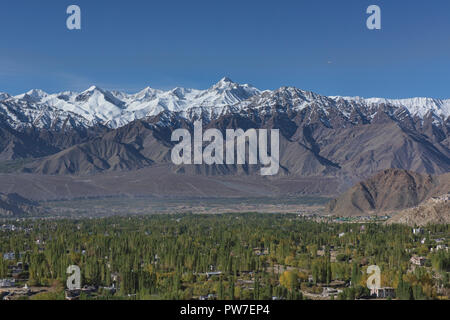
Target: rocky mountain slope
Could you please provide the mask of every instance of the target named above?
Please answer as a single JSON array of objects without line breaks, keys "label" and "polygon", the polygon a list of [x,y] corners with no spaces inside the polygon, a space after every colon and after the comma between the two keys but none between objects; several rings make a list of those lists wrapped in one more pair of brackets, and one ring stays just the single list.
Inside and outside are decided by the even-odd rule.
[{"label": "rocky mountain slope", "polygon": [[285,87],[272,91],[268,90],[262,91],[248,84],[241,85],[232,81],[228,78],[224,78],[206,90],[180,88],[164,91],[148,87],[137,93],[133,94],[116,91],[110,91],[94,86],[80,93],[67,91],[55,94],[49,94],[41,90],[35,89],[21,95],[11,96],[6,93],[0,93],[0,114],[5,122],[15,129],[30,127],[62,129],[63,125],[73,127],[85,127],[100,124],[113,128],[118,128],[135,120],[157,115],[163,112],[171,112],[188,119],[200,116],[210,119],[215,119],[226,113],[237,113],[251,108],[264,113],[270,112],[274,107],[296,111],[312,107],[316,108],[323,122],[330,121],[330,112],[353,122],[366,122],[372,119],[380,108],[385,108],[389,115],[399,120],[410,117],[423,119],[429,116],[435,124],[441,124],[447,120],[450,115],[450,100],[443,100],[428,98],[416,98],[399,100],[376,98],[365,99],[358,97],[328,97],[291,87]]},{"label": "rocky mountain slope", "polygon": [[[358,115],[352,120],[342,117],[331,108],[325,112],[318,106],[296,110],[284,102],[278,106],[274,106],[269,110],[255,110],[262,105],[257,104],[237,113],[227,113],[215,119],[204,121],[205,128],[217,128],[224,133],[226,129],[236,129],[263,128],[280,130],[280,175],[313,176],[335,176],[348,177],[352,181],[365,178],[378,171],[388,168],[401,168],[423,173],[438,174],[450,172],[450,150],[442,139],[448,135],[447,128],[434,126],[430,117],[413,123],[411,118],[406,122],[393,118],[382,108],[377,111],[371,120],[366,122],[362,116]],[[132,170],[156,163],[170,163],[170,151],[174,145],[170,140],[172,131],[181,127],[193,130],[193,122],[171,112],[165,112],[158,115],[135,121],[116,129],[111,130],[99,137],[70,149],[66,149],[40,160],[28,169],[32,172],[47,174],[59,174],[64,173],[83,174],[122,169]],[[234,174],[244,169],[232,166],[217,166],[214,171],[220,174]],[[259,171],[248,166],[243,173],[251,174]],[[203,173],[208,169],[203,166],[195,169]],[[427,136],[427,124],[433,127]],[[111,146],[107,148],[99,148],[98,145]],[[99,165],[93,163],[99,161],[106,163]]]},{"label": "rocky mountain slope", "polygon": [[0,193],[0,216],[7,217],[11,217],[31,215],[37,215],[42,213],[43,211],[36,202],[27,199],[15,193],[11,194],[6,194]]},{"label": "rocky mountain slope", "polygon": [[357,216],[395,211],[413,207],[434,196],[438,196],[450,192],[450,174],[446,174],[439,176],[424,175],[404,170],[396,169],[389,169],[383,171],[364,181],[360,182],[339,197],[328,204],[327,211],[332,214],[342,216]]},{"label": "rocky mountain slope", "polygon": [[450,100],[423,98],[396,100],[373,98],[328,97],[291,87],[262,91],[249,85],[240,85],[225,77],[207,90],[177,88],[167,91],[147,88],[135,94],[104,90],[94,86],[81,93],[69,92],[48,94],[40,90],[33,90],[18,96],[0,94],[0,172],[2,163],[26,159],[26,163],[16,170],[29,174],[46,175],[84,175],[101,174],[164,166],[166,171],[174,173],[210,176],[251,176],[259,174],[258,166],[219,165],[215,166],[198,165],[172,166],[170,154],[172,148],[171,133],[178,128],[193,130],[194,120],[202,120],[204,128],[231,129],[263,128],[280,130],[280,169],[278,177],[312,178],[325,177],[340,181],[339,188],[346,188],[384,169],[395,168],[409,170],[424,174],[438,175],[450,172]]},{"label": "rocky mountain slope", "polygon": [[118,128],[135,120],[157,115],[164,111],[185,113],[186,115],[199,113],[205,111],[213,117],[220,113],[227,106],[234,105],[255,95],[259,95],[261,91],[247,84],[242,85],[232,82],[229,78],[224,78],[207,90],[201,90],[182,88],[177,88],[167,91],[162,91],[148,87],[137,93],[132,94],[116,91],[110,91],[94,86],[80,93],[70,91],[54,94],[49,94],[41,90],[32,90],[28,92],[14,97],[7,94],[0,95],[0,114],[5,122],[13,128],[18,129],[31,126],[48,129],[52,128],[61,130],[63,126],[76,128],[93,126],[99,124],[114,128]]},{"label": "rocky mountain slope", "polygon": [[450,224],[450,194],[440,196],[431,198],[418,206],[408,209],[402,211],[387,221],[387,224],[406,224],[410,226],[425,226],[429,224]]}]

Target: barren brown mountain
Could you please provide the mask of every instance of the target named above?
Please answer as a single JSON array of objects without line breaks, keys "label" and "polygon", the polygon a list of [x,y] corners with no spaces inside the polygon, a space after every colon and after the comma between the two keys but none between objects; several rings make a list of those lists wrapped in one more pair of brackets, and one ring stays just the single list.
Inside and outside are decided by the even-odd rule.
[{"label": "barren brown mountain", "polygon": [[387,221],[387,224],[392,224],[396,223],[401,224],[406,224],[410,226],[425,226],[429,224],[450,224],[450,194],[446,194],[438,197],[434,197],[422,203],[418,206],[413,208],[403,210],[399,213]]},{"label": "barren brown mountain", "polygon": [[[139,195],[153,193],[161,195],[158,184],[152,178],[162,172],[167,175],[164,183],[173,194],[184,193],[183,185],[185,181],[199,181],[194,185],[206,196],[220,192],[224,180],[232,180],[234,185],[247,185],[247,181],[260,180],[273,185],[267,191],[269,195],[286,193],[299,195],[308,194],[337,195],[344,190],[382,170],[397,168],[435,176],[450,172],[450,118],[433,112],[432,108],[420,115],[411,113],[419,103],[421,108],[429,104],[412,99],[408,108],[388,101],[374,102],[338,97],[327,97],[290,87],[283,87],[277,90],[260,92],[254,95],[242,95],[245,101],[221,107],[220,112],[216,112],[216,106],[194,107],[179,111],[164,110],[156,115],[143,116],[112,128],[106,123],[87,124],[80,115],[59,113],[59,117],[45,116],[48,105],[35,105],[29,96],[27,101],[10,99],[0,103],[4,110],[0,115],[0,192],[16,192],[39,199],[45,196],[83,197],[88,193],[112,196],[120,194]],[[191,165],[173,166],[171,162],[171,150],[175,144],[170,138],[174,129],[183,128],[193,131],[194,120],[202,120],[204,128],[216,128],[224,133],[226,129],[280,129],[280,169],[278,175],[261,180],[259,166],[241,165]],[[404,182],[418,183],[417,190],[400,194],[398,199],[381,198],[361,189],[361,199],[349,199],[356,204],[349,214],[373,210],[417,205],[434,185],[436,177],[411,175]],[[37,181],[39,187],[30,192],[28,186],[19,185],[17,181]],[[110,178],[120,176],[122,180],[116,183],[119,187],[100,184]],[[136,175],[146,181],[140,189],[131,183]],[[244,189],[250,194],[261,193],[257,183]],[[123,104],[110,97],[115,94],[93,89],[118,103],[118,108],[122,111]],[[53,180],[64,181],[60,189],[51,184]],[[79,188],[79,181],[88,181],[88,189]],[[220,85],[238,88],[225,79]],[[59,102],[67,98],[63,95],[57,97]],[[333,181],[333,185],[325,185],[323,181]],[[35,113],[37,118],[27,118]],[[377,194],[384,194],[380,187]],[[51,109],[52,115],[57,111]]]},{"label": "barren brown mountain", "polygon": [[446,174],[438,176],[425,175],[409,171],[398,169],[389,169],[382,171],[370,178],[357,184],[338,198],[333,200],[328,204],[327,211],[332,214],[342,216],[356,216],[372,214],[377,214],[394,210],[400,210],[417,206],[422,202],[434,196],[445,194],[450,191],[450,174]]},{"label": "barren brown mountain", "polygon": [[0,216],[12,217],[16,217],[30,215],[34,215],[39,214],[43,212],[42,208],[39,207],[39,204],[14,193],[12,194],[6,194],[0,193]]},{"label": "barren brown mountain", "polygon": [[[268,117],[258,116],[250,119],[237,115],[226,115],[204,126],[213,127],[223,131],[230,128],[241,128],[245,130],[251,128],[280,129],[280,175],[301,176],[341,176],[353,182],[366,178],[380,170],[388,168],[401,168],[422,173],[439,174],[450,172],[450,151],[438,141],[432,141],[433,137],[428,137],[390,118],[383,113],[377,115],[371,123],[356,125],[349,122],[339,125],[324,124],[320,119],[312,120],[317,112],[313,109],[287,114],[275,111]],[[157,126],[158,119],[150,118],[136,121],[125,126],[108,132],[100,137],[38,160],[27,168],[29,172],[44,174],[89,174],[110,171],[137,169],[154,164],[170,164],[170,151],[174,144],[170,139],[172,131],[180,127],[179,122],[164,128]],[[259,170],[241,170],[233,166],[222,165],[213,170],[209,168],[196,168],[198,174],[212,173],[225,175],[232,174],[257,174]],[[185,127],[192,129],[192,124],[186,122]],[[183,173],[192,169],[184,168]]]}]

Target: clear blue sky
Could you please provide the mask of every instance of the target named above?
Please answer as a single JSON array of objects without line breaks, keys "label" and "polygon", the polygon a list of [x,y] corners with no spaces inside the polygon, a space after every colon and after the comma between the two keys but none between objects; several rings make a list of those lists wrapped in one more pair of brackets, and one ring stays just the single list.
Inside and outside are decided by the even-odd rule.
[{"label": "clear blue sky", "polygon": [[[250,83],[262,89],[274,89],[284,85],[290,85],[328,95],[347,95],[395,97],[428,96],[450,99],[450,0],[414,0],[326,0],[279,0],[275,1],[255,0],[193,0],[171,1],[133,0],[122,1],[102,0],[2,0],[0,4],[0,91],[17,94],[37,87],[52,93],[64,90],[83,90],[93,84],[109,89],[121,89],[132,93],[146,86],[165,89],[177,86],[206,88],[226,75],[237,82]],[[82,31],[70,31],[66,29],[66,7],[71,4],[80,5],[82,12]],[[382,31],[371,31],[366,28],[366,8],[371,4],[378,4],[382,10]]]}]

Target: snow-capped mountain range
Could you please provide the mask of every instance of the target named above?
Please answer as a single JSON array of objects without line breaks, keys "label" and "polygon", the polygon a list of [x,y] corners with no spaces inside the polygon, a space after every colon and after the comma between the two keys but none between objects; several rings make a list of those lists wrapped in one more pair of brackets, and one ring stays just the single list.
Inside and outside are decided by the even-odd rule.
[{"label": "snow-capped mountain range", "polygon": [[99,124],[112,128],[119,128],[135,120],[167,112],[191,120],[195,117],[214,119],[226,113],[241,113],[249,108],[269,112],[275,108],[282,108],[299,111],[309,107],[318,107],[325,120],[330,111],[337,112],[343,119],[348,119],[356,112],[370,119],[380,107],[388,107],[392,115],[424,118],[430,115],[436,125],[444,123],[450,116],[450,100],[443,100],[428,98],[418,98],[395,100],[379,98],[341,97],[336,96],[328,97],[291,87],[283,87],[274,91],[268,90],[263,91],[247,84],[236,84],[228,78],[223,78],[209,89],[203,90],[180,88],[164,91],[148,87],[137,93],[132,94],[116,91],[109,91],[93,86],[80,93],[70,91],[54,94],[35,89],[21,95],[11,96],[6,93],[0,93],[0,123],[6,123],[14,129],[20,129],[33,126],[38,128],[59,129],[70,123],[73,127],[88,127]]}]

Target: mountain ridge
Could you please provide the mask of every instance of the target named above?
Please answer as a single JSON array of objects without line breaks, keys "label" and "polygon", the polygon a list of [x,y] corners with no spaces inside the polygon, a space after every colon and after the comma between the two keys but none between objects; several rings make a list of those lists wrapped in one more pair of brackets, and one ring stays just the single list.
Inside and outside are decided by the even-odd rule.
[{"label": "mountain ridge", "polygon": [[43,213],[45,211],[38,205],[40,204],[36,202],[23,197],[16,193],[7,193],[9,194],[0,193],[0,217],[21,217],[29,215],[38,215]]},{"label": "mountain ridge", "polygon": [[386,224],[405,224],[412,227],[419,226],[425,226],[431,224],[450,224],[450,193],[439,196],[433,197],[421,203],[415,207],[403,210],[387,221]]},{"label": "mountain ridge", "polygon": [[[40,90],[30,91],[22,96],[10,97],[0,103],[0,171],[3,161],[27,160],[24,165],[13,167],[22,172],[47,175],[86,175],[120,171],[129,171],[160,165],[178,174],[189,174],[210,176],[219,175],[251,176],[259,172],[258,166],[241,165],[193,166],[172,167],[170,152],[175,143],[171,141],[171,133],[179,127],[192,131],[195,120],[202,120],[204,129],[215,128],[223,133],[228,129],[280,129],[280,177],[327,177],[339,180],[345,187],[369,177],[380,170],[398,168],[425,174],[438,175],[450,172],[450,117],[444,118],[447,108],[436,99],[414,99],[401,103],[390,103],[384,99],[374,101],[360,98],[328,97],[312,92],[290,87],[262,91],[246,84],[242,85],[225,78],[206,90],[178,88],[166,91],[146,88],[135,94],[127,94],[116,91],[109,91],[93,86],[80,93],[67,92],[52,96]],[[414,101],[428,108],[428,112],[416,111],[421,109]],[[44,102],[36,103],[40,98]]]},{"label": "mountain ridge", "polygon": [[[49,94],[36,88],[20,95],[12,96],[6,94],[0,94],[0,112],[12,128],[34,125],[43,128],[50,128],[49,121],[41,121],[41,118],[52,118],[51,113],[59,113],[59,117],[73,117],[84,127],[100,124],[114,129],[143,118],[157,115],[162,112],[172,112],[191,120],[201,112],[210,111],[209,120],[216,118],[226,112],[238,112],[246,109],[250,106],[259,105],[261,109],[272,107],[278,103],[288,103],[292,109],[298,111],[313,105],[319,105],[326,106],[325,110],[333,107],[345,117],[349,117],[354,113],[363,113],[369,120],[380,107],[390,106],[392,116],[397,112],[406,112],[411,117],[418,117],[422,119],[430,114],[436,124],[442,124],[450,118],[450,99],[446,100],[430,98],[395,99],[330,96],[329,97],[292,87],[284,87],[274,90],[260,90],[248,84],[239,84],[226,77],[206,90],[191,89],[178,87],[167,91],[155,89],[148,87],[134,94],[130,94],[118,91],[110,91],[94,86],[80,93],[68,91],[54,94]],[[11,115],[11,107],[16,107],[16,114]],[[19,109],[23,111],[23,115],[18,114]],[[26,116],[20,121],[21,116]]]},{"label": "mountain ridge", "polygon": [[449,173],[438,176],[427,175],[405,170],[397,169],[388,169],[382,171],[367,179],[358,183],[337,198],[329,202],[325,210],[331,214],[341,216],[357,216],[388,213],[415,207],[419,205],[430,198],[442,195],[450,192],[450,175]]}]

